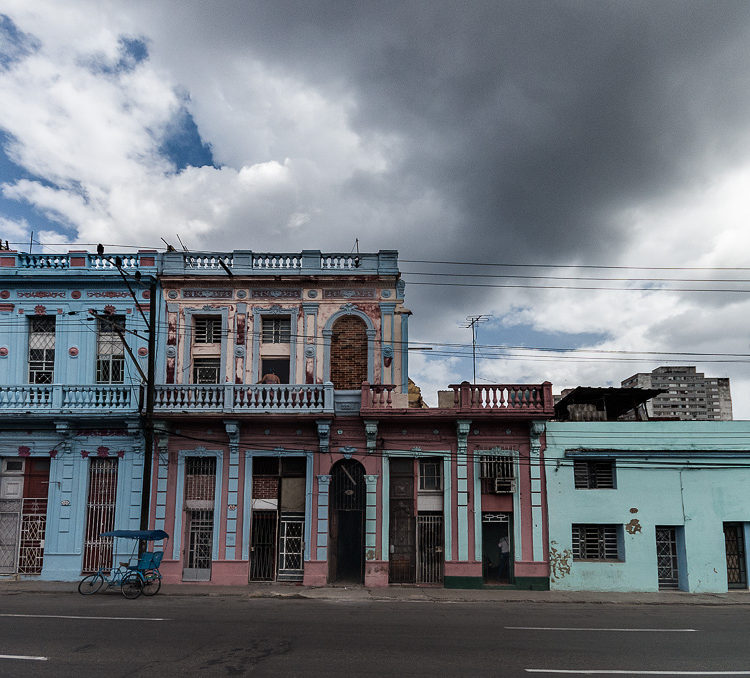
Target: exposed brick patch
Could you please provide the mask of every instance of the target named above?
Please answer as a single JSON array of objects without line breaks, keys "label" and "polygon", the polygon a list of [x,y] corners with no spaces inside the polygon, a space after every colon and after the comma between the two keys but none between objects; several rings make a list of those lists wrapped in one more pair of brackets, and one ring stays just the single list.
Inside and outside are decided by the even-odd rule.
[{"label": "exposed brick patch", "polygon": [[366,325],[362,319],[353,315],[347,315],[337,320],[332,329],[331,350],[331,379],[336,389],[360,389],[363,381],[367,381],[367,369],[368,365]]},{"label": "exposed brick patch", "polygon": [[258,476],[254,476],[253,479],[252,494],[253,498],[260,499],[278,499],[278,477]]}]

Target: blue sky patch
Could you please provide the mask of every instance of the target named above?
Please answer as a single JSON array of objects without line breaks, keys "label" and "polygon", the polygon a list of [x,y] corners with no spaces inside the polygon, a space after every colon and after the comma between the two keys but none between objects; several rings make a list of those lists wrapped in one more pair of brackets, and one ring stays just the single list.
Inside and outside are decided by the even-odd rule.
[{"label": "blue sky patch", "polygon": [[40,45],[39,41],[34,37],[19,30],[13,21],[6,15],[0,14],[0,67],[7,67],[14,62],[19,60],[37,50]]},{"label": "blue sky patch", "polygon": [[184,105],[168,126],[163,140],[159,150],[175,167],[178,172],[190,166],[195,167],[210,166],[218,168],[214,161],[210,144],[204,143],[200,136],[199,132],[192,115]]}]

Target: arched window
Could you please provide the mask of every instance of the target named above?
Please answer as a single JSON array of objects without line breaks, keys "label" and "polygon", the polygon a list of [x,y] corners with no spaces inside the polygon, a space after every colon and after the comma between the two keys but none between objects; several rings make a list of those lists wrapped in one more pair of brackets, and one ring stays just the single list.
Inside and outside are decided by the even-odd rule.
[{"label": "arched window", "polygon": [[360,318],[354,315],[346,315],[336,320],[332,328],[330,362],[330,377],[335,389],[346,389],[357,390],[361,388],[362,382],[367,380],[368,370],[368,342],[365,322]]}]

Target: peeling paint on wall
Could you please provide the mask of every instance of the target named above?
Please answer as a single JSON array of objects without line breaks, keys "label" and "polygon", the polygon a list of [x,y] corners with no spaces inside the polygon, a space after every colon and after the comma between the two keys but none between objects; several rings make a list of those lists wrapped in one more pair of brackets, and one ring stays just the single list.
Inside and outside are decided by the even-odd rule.
[{"label": "peeling paint on wall", "polygon": [[551,540],[549,553],[550,571],[550,580],[554,582],[565,577],[566,575],[570,574],[571,568],[572,553],[570,549],[563,549],[559,550],[556,548],[557,542]]},{"label": "peeling paint on wall", "polygon": [[632,535],[638,533],[642,533],[642,528],[639,520],[634,518],[630,522],[626,524],[625,528],[628,533]]}]

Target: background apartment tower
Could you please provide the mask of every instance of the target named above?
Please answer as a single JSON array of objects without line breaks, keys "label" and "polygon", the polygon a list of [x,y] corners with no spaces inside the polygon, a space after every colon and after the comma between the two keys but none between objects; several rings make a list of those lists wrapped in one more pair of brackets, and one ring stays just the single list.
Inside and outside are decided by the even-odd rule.
[{"label": "background apartment tower", "polygon": [[621,386],[628,387],[663,389],[664,393],[648,401],[647,410],[649,417],[666,418],[676,418],[682,420],[732,420],[732,405],[729,378],[721,378],[707,377],[702,373],[697,372],[695,366],[661,366],[648,373],[638,373],[622,381]]}]

